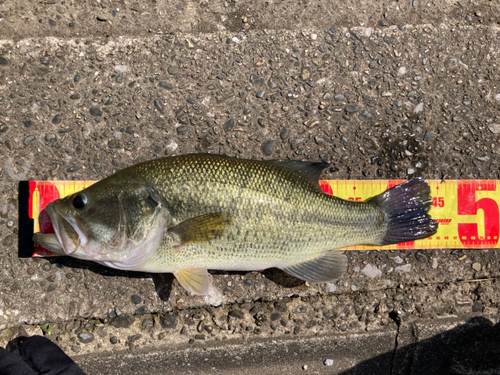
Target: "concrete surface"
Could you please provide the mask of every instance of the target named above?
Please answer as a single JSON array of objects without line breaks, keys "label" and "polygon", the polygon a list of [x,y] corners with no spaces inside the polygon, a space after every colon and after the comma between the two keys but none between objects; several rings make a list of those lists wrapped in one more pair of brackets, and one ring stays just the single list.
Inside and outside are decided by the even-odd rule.
[{"label": "concrete surface", "polygon": [[[495,338],[481,342],[474,334],[496,332],[499,312],[499,252],[495,250],[442,250],[383,252],[349,252],[349,271],[337,284],[307,285],[278,271],[239,273],[212,273],[219,294],[208,298],[188,296],[170,276],[122,272],[71,259],[32,259],[19,257],[26,254],[26,230],[19,227],[19,182],[31,179],[100,179],[121,168],[150,158],[192,152],[211,152],[249,158],[328,161],[332,164],[322,177],[326,179],[362,179],[422,177],[433,179],[499,179],[500,108],[500,5],[495,1],[295,1],[217,1],[183,2],[77,1],[49,0],[44,2],[0,1],[0,314],[1,344],[5,345],[21,328],[31,334],[42,333],[40,326],[90,373],[125,373],[141,367],[143,373],[174,372],[180,368],[195,373],[233,373],[267,368],[290,372],[343,373],[409,374],[428,373],[471,373],[498,369],[497,356],[487,352]],[[366,271],[375,267],[381,271],[378,276]],[[332,358],[333,366],[323,364]]]},{"label": "concrete surface", "polygon": [[[228,342],[216,345],[205,345],[179,346],[175,348],[164,346],[153,352],[119,352],[99,358],[79,358],[81,363],[90,373],[123,374],[132,374],[137,372],[175,374],[180,372],[190,374],[243,374],[268,373],[301,374],[307,373],[320,374],[364,375],[369,374],[496,374],[500,372],[500,361],[498,357],[498,323],[494,327],[490,320],[478,317],[466,322],[457,319],[442,321],[437,320],[431,324],[413,323],[399,328],[397,332],[389,329],[345,335],[333,334],[305,338],[255,339],[250,341]],[[398,339],[402,336],[412,337],[412,344],[405,345]],[[398,335],[397,349],[393,349],[394,343],[394,335]],[[425,339],[421,335],[431,335],[441,333]],[[443,328],[449,328],[446,332],[440,333]]]}]

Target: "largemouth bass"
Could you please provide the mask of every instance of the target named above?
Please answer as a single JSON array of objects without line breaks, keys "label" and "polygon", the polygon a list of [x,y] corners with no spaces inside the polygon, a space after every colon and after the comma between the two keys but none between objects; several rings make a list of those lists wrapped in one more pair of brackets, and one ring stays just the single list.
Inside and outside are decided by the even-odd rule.
[{"label": "largemouth bass", "polygon": [[346,256],[335,249],[358,244],[385,245],[428,237],[437,231],[437,223],[428,216],[431,199],[429,185],[423,179],[412,179],[364,202],[345,200],[323,193],[317,183],[320,173],[329,164],[292,161],[255,161],[208,154],[192,154],[152,160],[126,168],[79,192],[48,204],[39,220],[50,220],[53,228],[49,233],[34,233],[34,242],[55,253],[93,261],[118,269],[161,273],[172,272],[182,286],[193,294],[207,294],[212,284],[208,269],[249,271],[277,267],[294,276],[313,283],[329,282],[340,277],[347,268]]}]

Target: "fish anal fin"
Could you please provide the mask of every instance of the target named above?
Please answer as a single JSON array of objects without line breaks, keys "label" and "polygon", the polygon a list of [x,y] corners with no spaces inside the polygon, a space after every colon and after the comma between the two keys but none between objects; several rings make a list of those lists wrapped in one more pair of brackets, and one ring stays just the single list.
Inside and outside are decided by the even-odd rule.
[{"label": "fish anal fin", "polygon": [[313,183],[316,185],[323,170],[329,166],[329,163],[325,162],[307,162],[288,160],[272,160],[266,162],[282,168],[294,171],[298,173],[305,178],[311,181]]},{"label": "fish anal fin", "polygon": [[181,245],[210,241],[219,237],[222,236],[227,227],[233,222],[233,218],[228,215],[220,213],[213,213],[199,216],[188,219],[169,229],[169,231],[179,235],[181,241]]},{"label": "fish anal fin", "polygon": [[347,257],[342,253],[336,250],[331,250],[323,253],[316,258],[288,267],[282,268],[282,270],[300,279],[313,283],[321,283],[330,282],[340,277],[347,269]]},{"label": "fish anal fin", "polygon": [[211,278],[206,268],[186,268],[173,273],[174,275],[181,286],[191,293],[197,295],[207,295],[211,287]]}]

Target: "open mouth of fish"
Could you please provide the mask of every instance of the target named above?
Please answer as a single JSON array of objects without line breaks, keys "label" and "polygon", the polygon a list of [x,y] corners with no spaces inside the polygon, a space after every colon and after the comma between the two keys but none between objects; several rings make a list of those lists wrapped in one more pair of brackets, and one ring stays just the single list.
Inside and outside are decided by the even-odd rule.
[{"label": "open mouth of fish", "polygon": [[[55,201],[48,204],[45,209],[40,212],[39,219],[40,232],[34,233],[33,240],[37,244],[33,256],[43,257],[65,255],[80,259],[94,261],[113,268],[128,270],[138,269],[153,256],[161,241],[166,218],[163,211],[152,220],[151,227],[144,236],[136,241],[127,237],[124,226],[118,226],[122,230],[117,230],[113,237],[106,242],[98,243],[90,239],[91,235],[82,219],[78,216],[67,214],[57,206],[59,201]],[[123,211],[121,215],[125,218]]]},{"label": "open mouth of fish", "polygon": [[39,222],[40,232],[35,233],[33,237],[34,242],[39,245],[35,249],[35,256],[45,256],[70,255],[74,253],[80,246],[84,246],[87,241],[86,234],[72,217],[66,217],[65,215],[57,213],[52,203],[39,213]]}]

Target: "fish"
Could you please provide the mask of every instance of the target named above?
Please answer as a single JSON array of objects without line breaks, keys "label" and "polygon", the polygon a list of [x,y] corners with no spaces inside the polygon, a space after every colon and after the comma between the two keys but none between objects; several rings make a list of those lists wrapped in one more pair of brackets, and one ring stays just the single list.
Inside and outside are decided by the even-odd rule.
[{"label": "fish", "polygon": [[425,238],[437,232],[438,223],[429,216],[431,197],[429,185],[421,177],[408,180],[364,201],[345,200],[323,192],[318,183],[320,175],[329,163],[282,160],[251,160],[212,154],[188,154],[161,158],[133,165],[115,173],[78,192],[48,204],[39,217],[49,229],[34,234],[33,241],[53,253],[96,262],[115,269],[160,273],[173,273],[180,285],[193,294],[204,295],[211,291],[211,277],[208,270],[253,271],[276,267],[295,277],[311,283],[325,283],[339,279],[347,269],[347,256],[336,249],[359,244],[385,245]]}]

